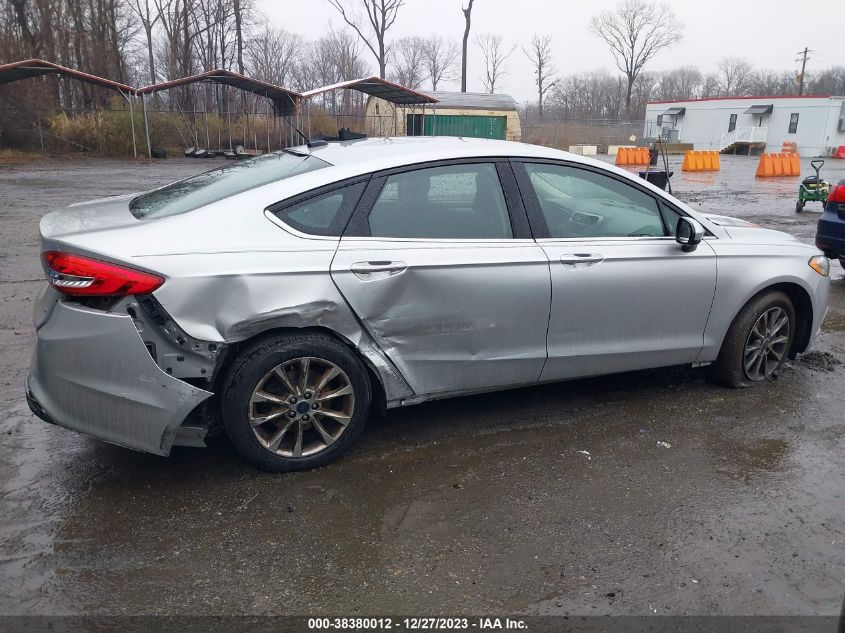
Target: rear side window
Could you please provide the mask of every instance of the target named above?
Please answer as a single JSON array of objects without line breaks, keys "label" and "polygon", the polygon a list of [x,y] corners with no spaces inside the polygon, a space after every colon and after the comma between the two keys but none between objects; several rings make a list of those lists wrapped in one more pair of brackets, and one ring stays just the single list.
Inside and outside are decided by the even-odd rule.
[{"label": "rear side window", "polygon": [[329,166],[326,162],[315,157],[298,155],[287,152],[274,152],[195,175],[134,198],[130,204],[130,210],[137,219],[153,219],[185,213],[243,192],[293,176]]},{"label": "rear side window", "polygon": [[303,233],[324,236],[340,236],[366,186],[366,181],[362,181],[347,185],[291,202],[286,202],[271,208],[270,211],[284,223]]},{"label": "rear side window", "polygon": [[453,165],[412,170],[389,176],[368,216],[371,237],[435,239],[505,239],[513,237],[509,214],[495,165],[491,163]]}]

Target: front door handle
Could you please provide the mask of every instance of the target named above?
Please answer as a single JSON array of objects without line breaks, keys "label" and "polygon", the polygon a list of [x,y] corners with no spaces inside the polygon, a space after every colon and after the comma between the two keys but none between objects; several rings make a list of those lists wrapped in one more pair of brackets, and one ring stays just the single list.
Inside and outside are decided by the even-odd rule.
[{"label": "front door handle", "polygon": [[594,265],[600,263],[604,258],[601,254],[593,253],[569,253],[561,256],[560,259],[561,263],[570,267],[581,267]]},{"label": "front door handle", "polygon": [[400,274],[407,269],[407,263],[399,261],[369,261],[365,262],[358,262],[351,265],[350,270],[357,277],[363,280],[369,280],[380,279]]}]

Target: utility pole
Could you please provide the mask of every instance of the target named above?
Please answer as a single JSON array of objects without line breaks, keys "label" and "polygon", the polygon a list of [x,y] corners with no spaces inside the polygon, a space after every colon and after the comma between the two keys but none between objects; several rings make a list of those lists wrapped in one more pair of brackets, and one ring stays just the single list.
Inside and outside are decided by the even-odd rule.
[{"label": "utility pole", "polygon": [[805,72],[806,64],[809,59],[808,55],[811,51],[806,46],[803,50],[796,53],[799,57],[794,61],[801,62],[801,71],[799,77],[798,76],[799,81],[798,94],[799,96],[803,95],[805,76]]}]

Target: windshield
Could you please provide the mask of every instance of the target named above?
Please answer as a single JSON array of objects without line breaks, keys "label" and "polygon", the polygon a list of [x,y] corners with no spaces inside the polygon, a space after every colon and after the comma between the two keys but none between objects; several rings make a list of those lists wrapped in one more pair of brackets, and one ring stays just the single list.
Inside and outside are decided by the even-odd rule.
[{"label": "windshield", "polygon": [[280,151],[237,162],[231,165],[198,174],[134,198],[130,204],[130,210],[137,219],[154,219],[188,212],[236,194],[303,173],[330,166],[327,162],[309,155],[301,155]]}]

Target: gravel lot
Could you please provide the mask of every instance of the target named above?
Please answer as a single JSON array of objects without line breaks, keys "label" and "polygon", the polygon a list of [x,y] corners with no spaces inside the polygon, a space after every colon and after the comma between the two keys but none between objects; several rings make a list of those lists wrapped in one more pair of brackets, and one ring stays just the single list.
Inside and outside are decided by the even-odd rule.
[{"label": "gravel lot", "polygon": [[[0,614],[467,614],[836,614],[842,601],[845,564],[845,365],[845,283],[841,266],[833,264],[832,306],[814,351],[789,364],[777,382],[754,390],[733,391],[707,384],[701,371],[675,367],[420,405],[373,421],[362,441],[342,461],[316,471],[279,476],[255,472],[221,439],[208,449],[176,449],[169,460],[120,449],[41,422],[29,413],[22,392],[32,341],[31,308],[42,275],[38,259],[37,221],[45,212],[76,201],[146,189],[219,163],[175,158],[148,166],[126,161],[54,158],[0,168]],[[719,173],[682,174],[673,156],[675,194],[702,209],[743,217],[812,241],[819,204],[794,215],[797,178],[754,181],[755,158],[725,156]],[[834,181],[845,177],[845,161],[829,161],[823,174]]]}]

